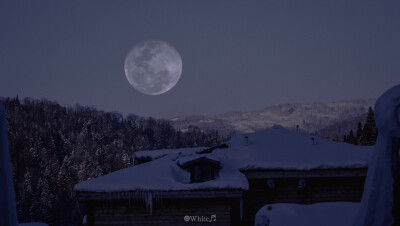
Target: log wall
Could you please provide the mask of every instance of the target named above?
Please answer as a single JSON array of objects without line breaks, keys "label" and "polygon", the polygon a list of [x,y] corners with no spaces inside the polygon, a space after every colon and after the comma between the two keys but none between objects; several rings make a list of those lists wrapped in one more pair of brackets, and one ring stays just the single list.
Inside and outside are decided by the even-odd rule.
[{"label": "log wall", "polygon": [[[173,199],[154,201],[152,212],[146,207],[145,203],[139,201],[117,200],[106,201],[94,200],[86,202],[87,207],[88,225],[236,225],[240,223],[239,199],[229,199],[223,198],[221,199]],[[185,220],[185,216],[190,216],[189,220]],[[212,215],[215,215],[214,221]]]},{"label": "log wall", "polygon": [[340,201],[347,202],[360,202],[362,196],[365,179],[365,176],[357,176],[353,177],[332,177],[328,178],[320,177],[308,178],[304,179],[306,183],[305,188],[299,188],[299,178],[274,178],[275,189],[268,188],[267,183],[268,178],[262,179],[249,179],[249,190],[244,192],[243,196],[244,218],[245,225],[254,225],[254,218],[258,210],[265,205],[275,203],[290,203],[309,204],[321,202],[336,202]]}]

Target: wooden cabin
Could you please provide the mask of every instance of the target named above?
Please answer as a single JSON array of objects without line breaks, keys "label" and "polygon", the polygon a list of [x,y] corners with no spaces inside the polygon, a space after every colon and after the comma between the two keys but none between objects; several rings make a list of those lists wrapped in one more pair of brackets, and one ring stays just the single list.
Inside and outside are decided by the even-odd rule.
[{"label": "wooden cabin", "polygon": [[[258,210],[266,204],[279,203],[295,203],[308,204],[322,202],[334,202],[338,201],[357,202],[361,200],[367,168],[358,169],[316,170],[306,171],[258,170],[243,171],[249,182],[249,190],[204,190],[157,192],[148,195],[156,195],[151,212],[146,205],[145,200],[135,199],[135,192],[108,193],[86,192],[79,192],[79,201],[86,204],[89,225],[180,225],[190,223],[194,225],[203,223],[201,221],[193,223],[184,221],[184,216],[196,216],[211,217],[202,221],[208,222],[212,225],[254,225],[254,217]],[[211,221],[215,214],[215,222]]]},{"label": "wooden cabin", "polygon": [[[88,225],[254,225],[255,214],[263,205],[275,203],[297,203],[308,204],[322,202],[357,202],[361,200],[367,169],[367,161],[371,148],[361,147],[315,138],[311,140],[309,136],[280,128],[270,128],[267,132],[235,136],[226,144],[217,148],[183,149],[172,150],[167,156],[164,149],[161,154],[156,151],[148,151],[150,161],[75,185],[79,202],[86,204]],[[146,158],[147,153],[137,153],[142,158]],[[281,145],[279,139],[286,140]],[[302,154],[292,156],[293,153]]]}]

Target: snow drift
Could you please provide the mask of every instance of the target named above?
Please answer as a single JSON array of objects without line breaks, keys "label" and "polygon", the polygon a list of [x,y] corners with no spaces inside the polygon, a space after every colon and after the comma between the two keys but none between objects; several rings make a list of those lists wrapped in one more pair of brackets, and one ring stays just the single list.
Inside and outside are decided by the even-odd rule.
[{"label": "snow drift", "polygon": [[378,132],[378,139],[371,159],[365,184],[364,191],[361,203],[361,207],[354,225],[369,225],[373,226],[390,225],[393,223],[392,211],[393,203],[393,191],[394,175],[398,174],[399,170],[398,166],[399,162],[399,149],[400,127],[400,85],[397,85],[384,93],[377,101],[375,108],[375,116]]},{"label": "snow drift", "polygon": [[16,210],[15,196],[13,184],[13,180],[11,163],[8,143],[6,123],[5,116],[5,109],[2,103],[0,101],[0,186],[0,225],[6,225],[11,226],[18,225],[17,221],[18,222]]}]

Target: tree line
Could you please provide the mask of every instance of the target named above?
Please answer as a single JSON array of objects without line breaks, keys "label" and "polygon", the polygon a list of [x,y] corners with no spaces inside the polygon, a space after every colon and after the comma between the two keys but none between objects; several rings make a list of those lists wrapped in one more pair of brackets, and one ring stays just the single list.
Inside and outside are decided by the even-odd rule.
[{"label": "tree line", "polygon": [[348,134],[347,134],[343,136],[343,141],[349,143],[356,145],[371,146],[375,145],[378,133],[375,122],[374,112],[370,106],[367,114],[366,121],[363,125],[360,121],[358,125],[356,133],[354,133],[352,129]]},{"label": "tree line", "polygon": [[54,102],[27,98],[21,101],[18,97],[1,99],[6,108],[6,117],[8,128],[8,134],[13,171],[19,222],[31,222],[38,221],[45,222],[51,225],[81,225],[84,211],[83,206],[78,204],[74,190],[74,185],[82,181],[100,176],[132,165],[132,157],[133,153],[140,150],[171,149],[187,147],[212,146],[219,144],[228,139],[220,136],[216,130],[203,131],[196,127],[191,127],[186,131],[175,130],[169,121],[160,119],[146,118],[131,114],[125,117],[121,114],[116,112],[104,112],[91,107],[77,105],[73,107],[66,107]]}]

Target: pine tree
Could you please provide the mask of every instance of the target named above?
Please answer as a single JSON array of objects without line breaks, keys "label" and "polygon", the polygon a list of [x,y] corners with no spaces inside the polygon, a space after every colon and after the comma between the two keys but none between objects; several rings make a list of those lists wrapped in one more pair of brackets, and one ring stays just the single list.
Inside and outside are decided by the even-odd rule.
[{"label": "pine tree", "polygon": [[374,112],[371,106],[370,106],[368,111],[366,124],[367,124],[372,128],[376,128],[374,113]]},{"label": "pine tree", "polygon": [[375,144],[377,137],[377,130],[375,122],[374,113],[371,106],[370,108],[369,106],[366,123],[365,122],[363,130],[362,144],[364,145],[371,146]]},{"label": "pine tree", "polygon": [[360,142],[363,134],[362,125],[361,121],[360,123],[359,121],[356,134],[356,139],[358,143]]},{"label": "pine tree", "polygon": [[19,219],[22,219],[30,221],[33,220],[31,215],[28,210],[32,205],[35,197],[34,196],[32,186],[32,178],[31,174],[29,170],[28,169],[24,176],[23,186],[22,193],[21,197],[22,196],[20,204],[18,209]]},{"label": "pine tree", "polygon": [[353,130],[351,130],[347,138],[347,142],[351,144],[357,145],[358,144],[353,132]]}]

